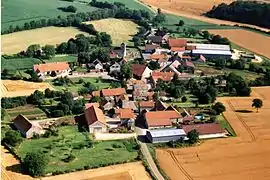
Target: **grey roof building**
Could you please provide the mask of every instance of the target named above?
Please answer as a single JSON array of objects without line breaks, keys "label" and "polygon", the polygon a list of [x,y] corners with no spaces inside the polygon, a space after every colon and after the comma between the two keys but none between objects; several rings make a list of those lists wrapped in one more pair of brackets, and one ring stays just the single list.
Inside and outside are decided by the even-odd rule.
[{"label": "grey roof building", "polygon": [[181,138],[186,138],[186,134],[184,130],[183,129],[179,129],[171,128],[169,129],[158,129],[148,130],[146,134],[147,139],[152,143],[159,143],[173,141],[179,140]]}]

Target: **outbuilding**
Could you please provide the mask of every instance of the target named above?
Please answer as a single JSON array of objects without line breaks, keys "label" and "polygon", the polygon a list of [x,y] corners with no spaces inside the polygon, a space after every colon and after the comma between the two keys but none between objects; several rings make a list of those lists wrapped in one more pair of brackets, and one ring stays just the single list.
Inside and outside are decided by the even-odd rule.
[{"label": "outbuilding", "polygon": [[186,134],[184,130],[183,129],[179,129],[171,128],[169,129],[158,129],[148,130],[146,134],[147,139],[152,143],[162,143],[166,142],[179,140],[181,138],[186,138]]}]

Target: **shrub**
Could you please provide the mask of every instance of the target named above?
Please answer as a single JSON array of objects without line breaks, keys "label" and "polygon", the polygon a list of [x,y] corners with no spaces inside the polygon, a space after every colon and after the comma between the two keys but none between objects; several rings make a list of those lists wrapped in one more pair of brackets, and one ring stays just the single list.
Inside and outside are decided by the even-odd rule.
[{"label": "shrub", "polygon": [[51,112],[51,116],[54,117],[60,117],[64,116],[64,112],[61,110],[54,110]]},{"label": "shrub", "polygon": [[187,97],[185,96],[184,95],[181,99],[181,100],[183,103],[187,101]]},{"label": "shrub", "polygon": [[3,139],[4,142],[13,147],[14,147],[19,144],[23,141],[23,138],[22,138],[20,133],[17,131],[12,130],[8,130],[5,134],[5,137]]},{"label": "shrub", "polygon": [[75,155],[71,154],[66,158],[62,160],[67,163],[72,161],[77,157]]},{"label": "shrub", "polygon": [[114,143],[113,145],[112,143],[112,147],[115,148],[119,148],[123,147],[119,144]]}]

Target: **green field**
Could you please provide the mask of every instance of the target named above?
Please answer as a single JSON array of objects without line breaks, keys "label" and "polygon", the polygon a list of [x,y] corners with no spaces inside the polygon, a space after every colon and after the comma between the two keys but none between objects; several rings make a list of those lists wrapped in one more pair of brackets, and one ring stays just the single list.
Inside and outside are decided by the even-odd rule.
[{"label": "green field", "polygon": [[53,57],[52,59],[46,60],[42,60],[46,63],[55,62],[75,62],[77,61],[77,57],[75,56],[69,55],[65,55],[67,56],[59,56]]},{"label": "green field", "polygon": [[[20,145],[16,151],[21,158],[24,158],[27,152],[38,151],[43,151],[49,158],[49,164],[46,168],[46,173],[60,171],[66,171],[78,169],[83,169],[86,165],[90,168],[101,166],[105,166],[110,164],[114,164],[121,163],[129,161],[133,161],[137,158],[138,154],[135,140],[124,140],[110,141],[94,142],[93,146],[92,148],[86,147],[78,148],[79,145],[83,145],[87,142],[89,142],[89,133],[81,133],[77,131],[77,126],[63,126],[58,128],[59,130],[59,136],[52,136],[48,138],[42,138],[38,139],[26,140]],[[73,161],[69,162],[62,161],[71,153],[76,157]],[[119,146],[116,149],[115,145]]]},{"label": "green field", "polygon": [[46,114],[40,109],[30,105],[25,105],[27,106],[20,106],[15,108],[9,109],[6,110],[9,120],[13,120],[15,118],[20,114],[24,115],[26,117],[30,120],[38,120],[42,119],[47,118]]},{"label": "green field", "polygon": [[235,131],[233,129],[229,123],[225,118],[223,115],[218,115],[216,120],[218,120],[216,121],[220,123],[218,124],[220,124],[222,128],[226,129],[231,135],[235,137],[236,135]]},{"label": "green field", "polygon": [[34,0],[2,0],[1,4],[2,14],[1,12],[2,18],[2,30],[6,30],[12,24],[14,28],[17,25],[22,25],[26,22],[28,22],[34,20],[42,19],[46,19],[59,16],[64,16],[69,14],[71,14],[57,9],[59,7],[65,7],[71,5],[75,6],[78,9],[77,12],[87,12],[92,11],[97,8],[94,8],[78,1],[72,2],[63,1],[59,0],[48,0],[44,1],[38,0],[40,1]]},{"label": "green field", "polygon": [[70,84],[66,86],[58,86],[54,85],[53,81],[51,80],[47,80],[55,89],[60,90],[67,90],[73,92],[78,92],[82,87],[83,89],[83,84],[78,84],[79,79],[83,79],[85,83],[86,82],[90,82],[98,88],[98,89],[107,88],[110,86],[110,82],[105,81],[101,79],[98,83],[97,80],[99,78],[89,77],[85,77],[83,78],[70,78],[74,84]]},{"label": "green field", "polygon": [[34,64],[38,64],[41,63],[39,59],[33,58],[21,58],[7,59],[2,57],[1,60],[1,70],[4,69],[15,70],[20,69],[18,70],[27,69],[32,69]]}]

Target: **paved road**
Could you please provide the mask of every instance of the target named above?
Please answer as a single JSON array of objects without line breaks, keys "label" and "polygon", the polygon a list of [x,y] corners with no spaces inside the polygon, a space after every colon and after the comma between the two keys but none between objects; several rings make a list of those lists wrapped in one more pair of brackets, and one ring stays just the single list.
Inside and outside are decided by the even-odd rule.
[{"label": "paved road", "polygon": [[155,177],[159,180],[165,180],[159,171],[149,151],[146,144],[145,143],[139,142],[141,146],[141,150],[148,163],[151,170],[154,174]]}]

